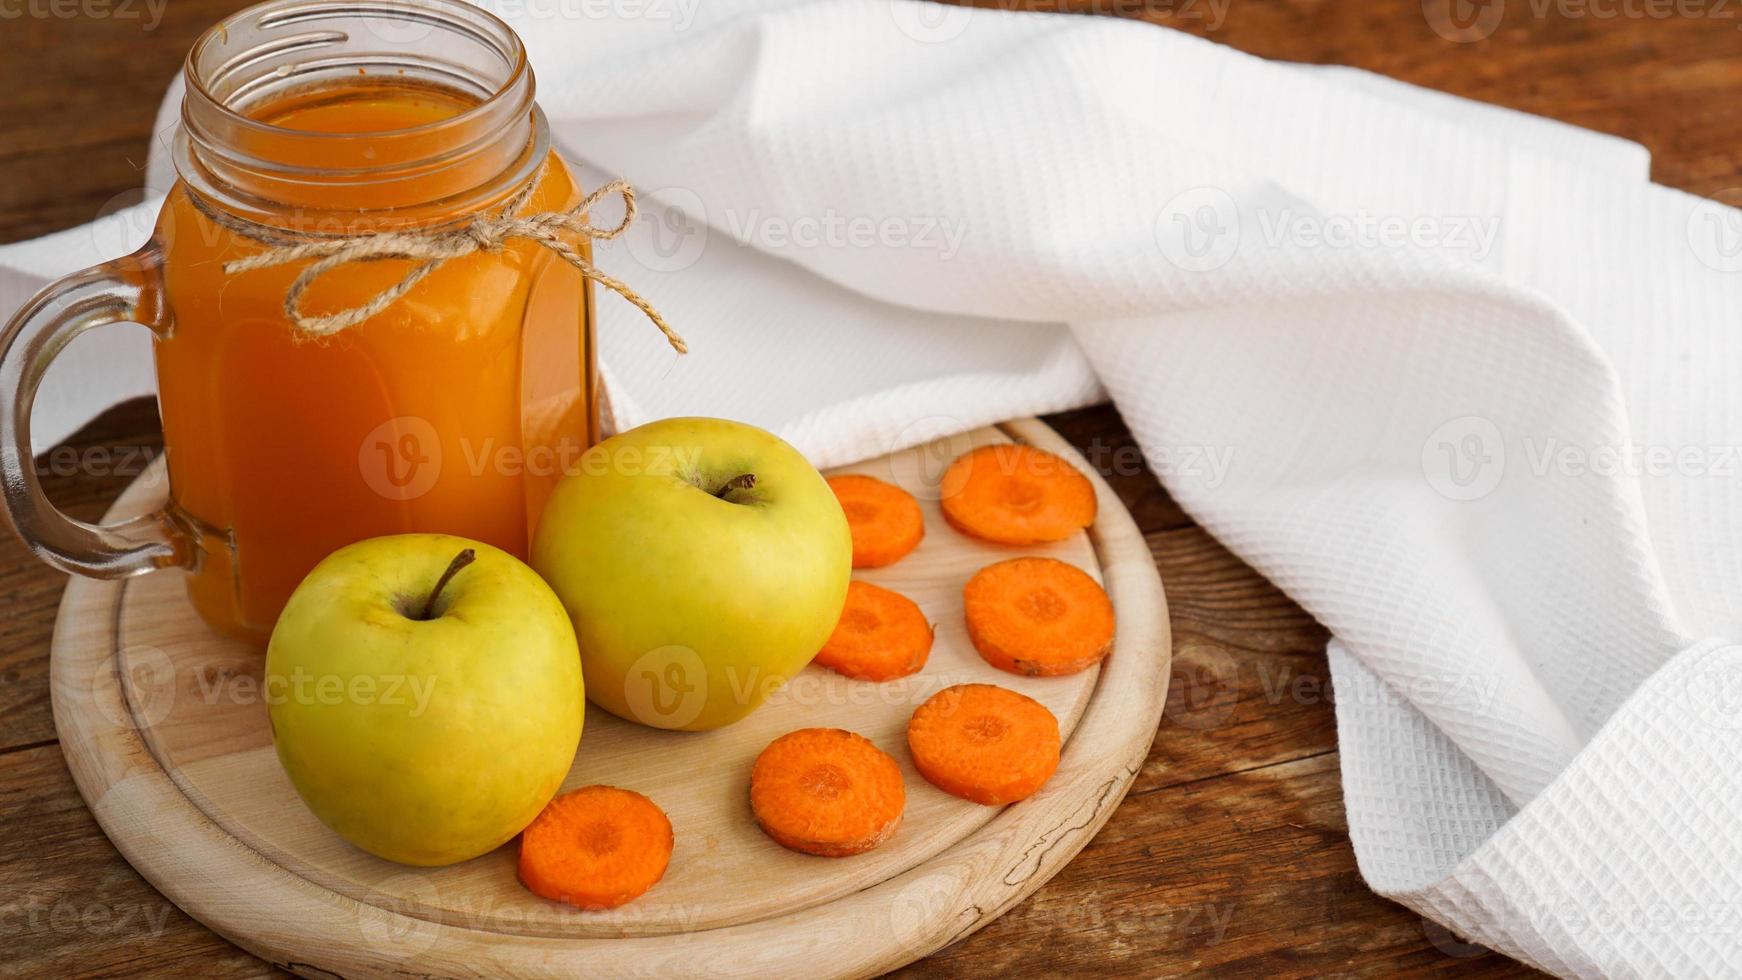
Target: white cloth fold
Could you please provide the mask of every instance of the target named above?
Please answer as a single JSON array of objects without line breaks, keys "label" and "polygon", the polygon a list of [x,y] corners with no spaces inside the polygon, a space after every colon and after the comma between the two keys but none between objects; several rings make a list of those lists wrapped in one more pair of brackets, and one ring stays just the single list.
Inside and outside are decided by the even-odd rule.
[{"label": "white cloth fold", "polygon": [[[904,0],[714,1],[683,16],[601,19],[502,0],[500,11],[525,37],[559,146],[603,172],[626,176],[657,203],[634,233],[599,250],[600,263],[647,295],[689,338],[695,353],[678,361],[625,303],[602,297],[602,351],[617,413],[627,424],[676,413],[722,414],[777,429],[823,466],[850,461],[999,419],[1113,399],[1160,478],[1200,523],[1329,626],[1350,833],[1369,884],[1469,938],[1567,976],[1737,974],[1742,934],[1742,653],[1742,542],[1742,214],[1648,183],[1646,152],[1630,143],[1353,72],[1268,63],[1176,32],[1106,19],[931,8]],[[102,227],[0,249],[0,308],[18,304],[44,277],[107,257],[118,234],[148,229],[150,202]],[[111,399],[148,388],[135,347],[81,362],[76,386],[46,394],[39,436],[55,439]],[[147,183],[160,193],[172,177],[156,147]]]}]

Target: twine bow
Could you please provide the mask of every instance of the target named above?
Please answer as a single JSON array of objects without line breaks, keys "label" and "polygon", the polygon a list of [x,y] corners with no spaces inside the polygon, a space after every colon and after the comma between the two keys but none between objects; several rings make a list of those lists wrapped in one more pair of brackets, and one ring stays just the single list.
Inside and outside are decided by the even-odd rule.
[{"label": "twine bow", "polygon": [[[219,211],[193,194],[188,195],[197,209],[209,219],[246,239],[269,246],[264,252],[224,263],[224,271],[231,275],[315,259],[296,276],[283,299],[286,318],[299,330],[314,337],[328,337],[373,317],[388,308],[446,262],[481,251],[494,252],[515,239],[532,241],[556,254],[587,278],[607,287],[641,310],[678,353],[687,353],[687,345],[649,302],[625,283],[595,268],[561,233],[568,232],[596,240],[612,240],[628,229],[638,214],[632,187],[618,179],[599,187],[571,209],[519,215],[544,173],[544,168],[497,213],[481,215],[465,226],[445,231],[380,233],[320,239],[293,237],[278,230]],[[347,263],[401,259],[419,261],[402,279],[359,306],[320,316],[305,315],[300,305],[304,294],[315,280]],[[590,223],[589,209],[611,194],[620,194],[624,207],[623,219],[613,228],[599,228]]]}]

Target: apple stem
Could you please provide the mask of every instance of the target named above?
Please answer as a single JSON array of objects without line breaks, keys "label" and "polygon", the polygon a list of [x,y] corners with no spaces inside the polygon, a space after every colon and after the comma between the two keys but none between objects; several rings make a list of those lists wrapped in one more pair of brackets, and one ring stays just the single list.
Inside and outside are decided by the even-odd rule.
[{"label": "apple stem", "polygon": [[756,478],[754,473],[746,473],[733,477],[722,484],[714,491],[713,495],[724,500],[730,492],[741,489],[752,489],[756,484]]},{"label": "apple stem", "polygon": [[423,607],[419,620],[426,621],[433,619],[435,607],[443,590],[454,576],[476,559],[476,551],[471,548],[466,548],[457,554],[438,580]]}]

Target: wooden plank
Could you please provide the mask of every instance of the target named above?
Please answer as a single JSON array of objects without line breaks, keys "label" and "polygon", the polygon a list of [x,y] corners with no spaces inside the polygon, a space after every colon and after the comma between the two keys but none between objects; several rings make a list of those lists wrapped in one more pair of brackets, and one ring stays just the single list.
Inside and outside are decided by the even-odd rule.
[{"label": "wooden plank", "polygon": [[[1244,773],[1153,788],[1131,796],[1098,838],[1063,872],[1022,906],[965,941],[901,972],[910,977],[1074,975],[1091,967],[1096,976],[1151,977],[1201,972],[1232,976],[1421,975],[1455,971],[1462,976],[1530,976],[1535,972],[1487,951],[1465,947],[1403,908],[1374,898],[1361,883],[1347,839],[1335,752]],[[1430,938],[1437,935],[1450,956]]]},{"label": "wooden plank", "polygon": [[[1453,43],[1435,33],[1422,11],[1453,2],[1350,3],[1333,0],[1069,0],[1062,6],[1121,13],[1191,32],[1268,59],[1358,67],[1411,83],[1560,120],[1641,142],[1654,153],[1653,179],[1703,196],[1742,186],[1742,106],[1734,95],[1742,78],[1742,8],[1719,2],[1674,6],[1667,16],[1657,4],[1567,2],[1488,4],[1504,11],[1491,36],[1468,43]],[[1186,16],[1187,12],[1220,6],[1225,17]],[[989,5],[1004,5],[1008,0],[974,0]]]},{"label": "wooden plank", "polygon": [[121,194],[140,187],[157,105],[196,37],[218,17],[247,5],[245,0],[103,0],[83,7],[89,16],[45,16],[27,11],[55,9],[42,4],[9,6],[27,14],[0,19],[0,162],[0,242],[23,239],[89,221]]},{"label": "wooden plank", "polygon": [[[54,618],[66,577],[37,561],[11,533],[0,533],[0,603],[9,613],[0,619],[0,752],[48,741],[55,737],[48,695],[48,653]],[[137,399],[110,410],[62,444],[40,455],[36,461],[46,493],[57,506],[75,518],[92,521],[99,519],[118,495],[162,452],[161,430],[153,400]]]},{"label": "wooden plank", "polygon": [[52,744],[0,753],[0,899],[0,946],[4,951],[0,974],[11,976],[101,976],[187,977],[196,975],[254,977],[280,974],[189,918],[143,880],[109,844],[76,791],[57,744]]}]

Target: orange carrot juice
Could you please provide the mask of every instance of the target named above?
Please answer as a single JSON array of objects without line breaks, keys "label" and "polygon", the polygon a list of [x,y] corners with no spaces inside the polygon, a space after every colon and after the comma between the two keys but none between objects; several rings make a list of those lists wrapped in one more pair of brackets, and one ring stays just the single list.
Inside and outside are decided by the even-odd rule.
[{"label": "orange carrot juice", "polygon": [[[301,265],[228,274],[222,264],[267,248],[207,219],[178,185],[159,220],[165,294],[173,305],[155,349],[174,519],[196,542],[190,596],[203,619],[231,635],[263,641],[290,592],[320,559],[345,543],[384,534],[426,530],[467,536],[524,556],[530,527],[562,468],[597,437],[590,292],[579,272],[536,244],[520,241],[448,261],[382,313],[329,337],[305,337],[287,322],[283,299]],[[307,178],[283,183],[281,225],[307,233],[350,234],[452,226],[474,215],[439,210],[447,189],[476,186],[490,160],[474,156],[452,165],[415,167],[372,185],[352,180],[323,183],[323,174],[345,170],[346,154],[369,158],[368,139],[337,139],[329,150],[301,135],[269,148],[280,172],[306,162]],[[266,125],[237,139],[270,142],[286,132],[341,135],[429,133],[429,159],[440,159],[444,123],[465,113],[476,100],[432,86],[362,77],[348,84],[318,86],[250,108],[245,115]],[[316,316],[360,306],[400,280],[415,264],[407,259],[342,265],[315,281],[303,297],[302,310]],[[551,156],[523,213],[557,210],[576,205],[582,192],[560,160]],[[299,216],[316,215],[320,227],[301,227]]]}]

